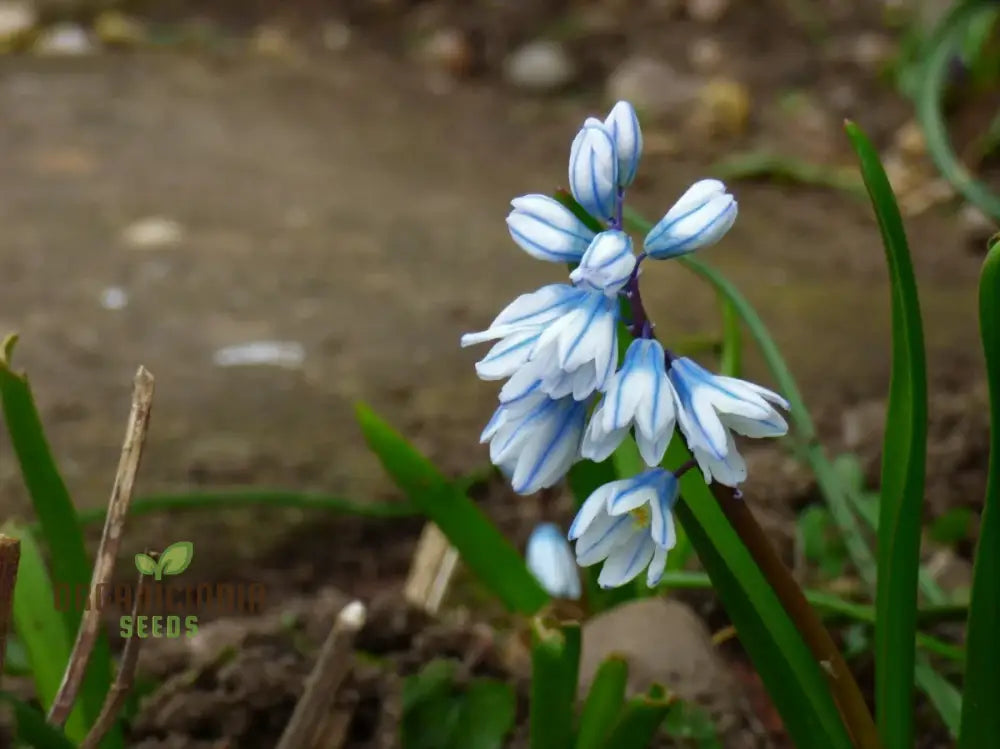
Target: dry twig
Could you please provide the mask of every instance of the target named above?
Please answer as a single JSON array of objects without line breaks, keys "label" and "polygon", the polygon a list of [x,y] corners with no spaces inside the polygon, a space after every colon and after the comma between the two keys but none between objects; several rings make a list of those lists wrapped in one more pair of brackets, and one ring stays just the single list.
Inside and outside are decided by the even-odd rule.
[{"label": "dry twig", "polygon": [[13,608],[13,598],[20,556],[20,539],[0,534],[0,678],[2,678],[5,662],[7,636],[9,631]]},{"label": "dry twig", "polygon": [[[110,581],[133,492],[149,422],[154,386],[153,376],[140,365],[134,380],[132,405],[119,464],[109,502],[109,507],[91,581],[91,600],[96,602],[96,597]],[[64,724],[71,712],[98,635],[100,624],[100,606],[95,604],[84,612],[80,628],[61,684],[48,715],[49,722],[60,726]]]},{"label": "dry twig", "polygon": [[426,523],[415,551],[404,590],[404,595],[408,602],[432,615],[437,613],[450,585],[459,557],[457,550],[450,545],[446,537],[434,523]]},{"label": "dry twig", "polygon": [[[117,674],[114,682],[106,697],[96,721],[80,745],[79,749],[96,749],[100,742],[113,726],[117,716],[124,704],[133,684],[139,653],[143,639],[134,634],[126,642]],[[131,614],[133,623],[145,598],[150,578],[140,572],[135,591]]]},{"label": "dry twig", "polygon": [[325,724],[335,699],[338,687],[349,671],[355,637],[364,625],[366,610],[361,601],[351,601],[340,611],[322,648],[317,661],[306,682],[305,689],[278,744],[277,749],[302,749],[312,746],[319,728]]}]

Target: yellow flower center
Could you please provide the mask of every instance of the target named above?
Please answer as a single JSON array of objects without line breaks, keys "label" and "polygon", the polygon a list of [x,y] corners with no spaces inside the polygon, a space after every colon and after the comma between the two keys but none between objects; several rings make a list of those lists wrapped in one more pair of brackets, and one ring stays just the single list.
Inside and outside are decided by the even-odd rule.
[{"label": "yellow flower center", "polygon": [[642,529],[648,528],[651,521],[649,509],[647,505],[643,505],[630,511],[630,513],[637,528]]}]

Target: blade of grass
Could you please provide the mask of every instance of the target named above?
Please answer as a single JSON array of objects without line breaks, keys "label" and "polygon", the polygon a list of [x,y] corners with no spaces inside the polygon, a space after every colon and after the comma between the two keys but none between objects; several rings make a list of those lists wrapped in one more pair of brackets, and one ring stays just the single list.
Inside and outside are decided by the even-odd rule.
[{"label": "blade of grass", "polygon": [[601,749],[606,745],[606,741],[618,720],[623,708],[626,692],[628,672],[628,663],[623,657],[611,656],[600,665],[591,684],[581,715],[575,748],[580,749]]},{"label": "blade of grass", "polygon": [[[52,456],[27,378],[11,369],[11,359],[17,340],[16,334],[4,339],[0,353],[0,398],[7,429],[47,547],[51,555],[52,579],[59,583],[69,584],[72,589],[89,584],[91,567],[75,508]],[[81,687],[80,696],[85,723],[93,722],[100,712],[106,690],[111,683],[112,665],[107,636],[102,631],[97,640],[90,664]],[[82,611],[69,606],[61,615],[67,632],[76,632],[80,624]],[[116,726],[101,745],[107,749],[116,749],[124,745],[121,730]],[[70,732],[71,738],[81,740],[84,736]]]},{"label": "blade of grass", "polygon": [[640,695],[629,700],[625,705],[620,719],[614,728],[609,739],[605,745],[608,749],[643,749],[650,746],[674,703],[674,697],[667,695],[661,687],[653,686],[646,695]]},{"label": "blade of grass", "polygon": [[[37,698],[45,709],[49,709],[59,688],[70,654],[72,636],[56,606],[55,592],[39,548],[33,535],[25,529],[8,524],[3,531],[21,541],[21,555],[18,575],[14,591],[14,626],[27,654]],[[76,741],[82,741],[88,731],[81,705],[77,703],[65,727],[67,736]],[[68,599],[59,608],[72,608],[75,590],[70,588]]]},{"label": "blade of grass", "polygon": [[455,547],[470,570],[512,610],[528,614],[536,614],[550,599],[527,568],[521,556],[471,500],[442,474],[401,435],[363,404],[356,406],[357,419],[367,443],[395,483],[440,529]]},{"label": "blade of grass", "polygon": [[1000,692],[1000,642],[996,639],[1000,628],[1000,243],[994,242],[984,263],[980,284],[980,325],[989,385],[991,424],[989,470],[975,558],[967,633],[968,659],[959,746],[963,749],[986,746],[1000,737],[1000,712],[997,708],[996,697]]},{"label": "blade of grass", "polygon": [[536,619],[532,622],[532,676],[529,721],[530,749],[567,749],[571,746],[578,679],[581,644],[581,632],[579,624],[573,623],[556,624]]},{"label": "blade of grass", "polygon": [[946,88],[952,56],[966,36],[966,31],[996,11],[994,4],[974,0],[963,0],[954,5],[936,28],[925,50],[925,59],[915,94],[917,118],[923,130],[929,154],[937,167],[948,181],[968,200],[996,220],[1000,221],[1000,199],[983,183],[976,179],[958,159],[951,145],[943,113],[942,102]]},{"label": "blade of grass", "polygon": [[16,734],[19,741],[23,742],[34,749],[75,749],[75,744],[58,729],[48,724],[43,715],[16,697],[6,692],[0,692],[0,703],[5,703],[13,709],[17,730]]},{"label": "blade of grass", "polygon": [[856,152],[882,236],[890,276],[892,307],[892,369],[884,439],[878,539],[878,580],[876,600],[876,702],[879,726],[884,740],[892,746],[913,746],[914,737],[913,702],[910,690],[914,678],[916,617],[921,525],[926,453],[927,411],[926,359],[917,287],[901,217],[887,177],[874,147],[857,125],[849,122],[845,129]]}]

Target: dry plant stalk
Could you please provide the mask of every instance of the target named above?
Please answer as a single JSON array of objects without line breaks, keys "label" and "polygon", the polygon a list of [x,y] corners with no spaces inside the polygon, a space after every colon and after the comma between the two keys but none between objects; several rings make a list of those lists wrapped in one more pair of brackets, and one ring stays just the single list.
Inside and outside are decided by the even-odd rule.
[{"label": "dry plant stalk", "polygon": [[366,616],[365,605],[359,601],[352,601],[345,606],[338,615],[330,632],[323,645],[316,663],[306,682],[304,692],[297,704],[276,749],[303,749],[313,746],[320,728],[324,726],[328,718],[340,684],[350,669],[350,660],[356,635],[363,628]]},{"label": "dry plant stalk", "polygon": [[0,534],[0,679],[4,671],[7,639],[9,631],[13,607],[13,598],[20,556],[20,543],[19,539]]},{"label": "dry plant stalk", "polygon": [[[111,581],[114,563],[119,549],[124,525],[132,499],[135,481],[148,428],[154,388],[154,377],[141,365],[134,378],[132,405],[118,467],[109,502],[109,507],[91,581],[91,601]],[[73,649],[61,684],[48,715],[48,722],[61,727],[68,718],[76,698],[99,632],[101,607],[94,605],[85,610]]]},{"label": "dry plant stalk", "polygon": [[[118,671],[113,684],[105,699],[97,719],[80,745],[78,749],[96,749],[100,742],[113,726],[117,716],[122,708],[133,685],[142,638],[134,635],[126,641]],[[141,604],[145,600],[150,578],[140,572],[131,614],[134,621],[139,612]]]},{"label": "dry plant stalk", "polygon": [[431,614],[436,614],[440,608],[453,576],[459,556],[457,550],[450,545],[446,537],[434,523],[427,523],[424,527],[413,558],[404,590],[404,596],[409,603]]}]

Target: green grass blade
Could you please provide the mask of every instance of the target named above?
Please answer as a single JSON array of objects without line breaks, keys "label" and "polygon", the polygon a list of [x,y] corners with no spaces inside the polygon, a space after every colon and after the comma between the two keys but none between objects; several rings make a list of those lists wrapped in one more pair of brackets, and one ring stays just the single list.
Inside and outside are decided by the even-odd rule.
[{"label": "green grass blade", "polygon": [[925,53],[925,58],[915,96],[917,118],[924,132],[928,152],[937,167],[951,184],[968,200],[996,220],[1000,221],[1000,199],[983,183],[974,178],[967,168],[959,162],[951,145],[944,117],[942,104],[953,55],[966,37],[966,31],[997,11],[994,4],[977,0],[964,0],[954,5],[935,30]]},{"label": "green grass blade", "polygon": [[611,656],[602,663],[596,673],[590,688],[582,711],[575,749],[602,749],[608,737],[619,719],[625,700],[628,672],[628,662],[621,657]]},{"label": "green grass blade", "polygon": [[18,740],[35,749],[75,749],[75,744],[56,728],[46,722],[45,716],[13,695],[5,692],[0,692],[0,703],[5,704],[12,708],[16,724],[16,733]]},{"label": "green grass blade", "polygon": [[[61,683],[64,671],[69,660],[74,633],[67,629],[64,617],[56,608],[54,590],[39,548],[33,535],[25,529],[8,524],[3,531],[21,542],[21,553],[14,593],[13,614],[15,630],[25,649],[31,668],[31,674],[38,700],[46,711],[50,708]],[[65,732],[72,740],[79,741],[85,737],[87,727],[82,710],[82,704],[78,702],[66,723]]]},{"label": "green grass blade", "polygon": [[581,646],[581,632],[579,624],[568,623],[555,626],[537,619],[532,622],[532,675],[529,722],[530,749],[568,749],[572,744],[573,729]]},{"label": "green grass blade", "polygon": [[958,736],[962,706],[962,694],[953,684],[935,670],[924,658],[916,663],[916,678],[922,689],[942,719],[951,736]]},{"label": "green grass blade", "polygon": [[666,695],[661,687],[655,686],[645,695],[641,695],[631,699],[626,703],[621,716],[605,746],[608,749],[643,749],[650,746],[674,703],[673,698]]},{"label": "green grass blade", "polygon": [[910,747],[914,740],[913,700],[909,691],[914,679],[916,614],[927,431],[927,391],[924,341],[916,282],[902,221],[892,190],[875,148],[857,126],[848,122],[847,133],[858,156],[863,177],[876,214],[889,268],[892,305],[892,370],[884,440],[878,539],[878,582],[876,600],[876,700],[878,722],[884,741],[891,746]]},{"label": "green grass blade", "polygon": [[549,601],[549,597],[528,570],[522,557],[472,501],[457,487],[443,476],[428,459],[421,454],[403,437],[366,406],[360,403],[357,407],[357,418],[366,441],[394,482],[440,529],[458,551],[467,566],[509,609],[528,614],[534,614]]},{"label": "green grass blade", "polygon": [[997,708],[997,696],[1000,692],[1000,566],[1000,243],[994,242],[984,263],[980,284],[980,324],[989,385],[991,422],[989,471],[975,559],[967,634],[968,660],[959,746],[963,749],[972,749],[989,745],[1000,737],[1000,712]]},{"label": "green grass blade", "polygon": [[[731,526],[698,471],[690,471],[681,478],[681,491],[684,501],[678,503],[675,510],[690,539],[746,649],[796,745],[820,749],[848,747],[852,745],[832,696],[825,676],[768,582],[739,537]],[[674,439],[668,449],[667,462],[677,465],[688,458],[687,451],[681,441]]]},{"label": "green grass blade", "polygon": [[[91,567],[75,508],[53,458],[26,375],[13,372],[10,363],[17,337],[9,336],[3,343],[0,353],[0,395],[5,423],[42,531],[42,537],[50,553],[52,579],[60,583],[90,586]],[[102,631],[97,638],[78,697],[88,724],[97,718],[111,681],[112,663],[107,637]],[[76,634],[83,612],[70,607],[61,614],[67,631]],[[121,730],[117,725],[107,736],[100,746],[111,749],[123,746]]]},{"label": "green grass blade", "polygon": [[512,686],[498,681],[486,679],[475,679],[463,696],[463,707],[460,713],[451,744],[454,749],[503,749],[505,738],[513,728],[516,718],[516,695]]}]

